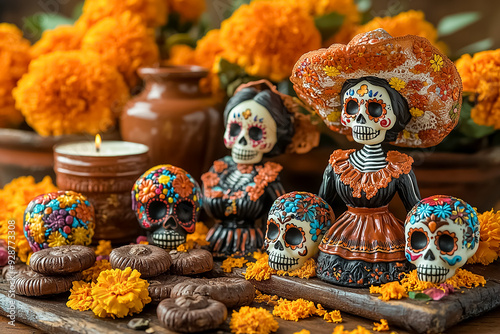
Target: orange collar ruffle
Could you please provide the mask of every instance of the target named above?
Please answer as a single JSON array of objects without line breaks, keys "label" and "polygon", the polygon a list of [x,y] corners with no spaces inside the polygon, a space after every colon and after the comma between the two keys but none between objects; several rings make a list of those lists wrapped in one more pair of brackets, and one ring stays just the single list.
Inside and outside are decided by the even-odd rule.
[{"label": "orange collar ruffle", "polygon": [[331,154],[329,162],[336,174],[340,176],[341,182],[352,188],[352,195],[356,198],[361,198],[361,192],[364,191],[368,200],[376,195],[379,189],[387,187],[392,180],[397,178],[401,175],[410,173],[412,168],[413,158],[403,153],[396,151],[389,151],[386,158],[387,166],[382,169],[375,172],[362,172],[353,167],[349,161],[349,155],[355,151],[354,148],[350,150],[336,150]]}]

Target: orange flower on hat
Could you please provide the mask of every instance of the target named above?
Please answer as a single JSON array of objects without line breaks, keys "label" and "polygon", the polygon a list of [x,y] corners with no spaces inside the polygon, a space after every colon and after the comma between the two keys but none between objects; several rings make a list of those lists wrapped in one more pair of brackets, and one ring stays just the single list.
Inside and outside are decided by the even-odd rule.
[{"label": "orange flower on hat", "polygon": [[93,134],[106,131],[114,124],[119,112],[129,96],[127,87],[122,77],[115,67],[103,62],[99,55],[93,52],[79,50],[77,51],[58,51],[44,55],[32,61],[29,67],[29,71],[19,82],[13,93],[16,101],[16,105],[22,112],[28,124],[36,131],[43,136],[79,133],[88,133]]},{"label": "orange flower on hat", "polygon": [[476,123],[481,125],[492,126],[496,129],[500,129],[500,92],[498,88],[500,84],[500,49],[478,52],[472,56],[466,54],[456,61],[456,66],[461,76],[464,91],[475,104],[471,112],[471,117]]},{"label": "orange flower on hat", "polygon": [[101,20],[108,17],[117,17],[126,12],[129,11],[139,16],[144,23],[149,27],[157,27],[165,24],[168,15],[167,2],[164,0],[86,0],[84,4],[82,14],[77,23],[88,25],[89,27]]},{"label": "orange flower on hat", "polygon": [[152,66],[158,63],[159,59],[159,50],[154,38],[154,33],[152,29],[149,29],[141,23],[140,17],[130,12],[126,12],[119,16],[106,18],[97,23],[88,30],[82,41],[81,49],[92,51],[100,54],[103,60],[116,67],[131,88],[135,86],[138,82],[137,69],[140,67]]},{"label": "orange flower on hat", "polygon": [[268,78],[274,81],[280,81],[289,76],[295,62],[303,53],[320,47],[321,39],[319,32],[315,27],[313,18],[303,10],[286,2],[257,1],[239,7],[230,18],[222,22],[220,33],[220,43],[225,51],[223,57],[229,61],[243,67],[248,74]]},{"label": "orange flower on hat", "polygon": [[15,103],[12,92],[17,82],[28,69],[28,65],[31,59],[29,51],[30,46],[30,42],[23,38],[22,32],[14,25],[6,23],[0,23],[0,68],[2,69],[0,73],[0,128],[5,127],[14,127],[22,123],[23,117],[20,111],[15,108]]},{"label": "orange flower on hat", "polygon": [[35,43],[30,50],[33,60],[44,54],[56,51],[60,51],[79,50],[83,36],[86,30],[84,26],[80,24],[72,26],[59,26],[54,29],[44,31],[40,40]]}]

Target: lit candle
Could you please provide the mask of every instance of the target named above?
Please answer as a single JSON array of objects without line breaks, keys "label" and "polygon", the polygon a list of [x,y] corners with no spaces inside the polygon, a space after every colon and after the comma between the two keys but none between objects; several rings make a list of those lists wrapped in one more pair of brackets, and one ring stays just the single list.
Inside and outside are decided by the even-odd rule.
[{"label": "lit candle", "polygon": [[105,239],[115,242],[126,242],[133,241],[140,234],[140,228],[131,206],[130,192],[136,179],[148,169],[148,147],[142,144],[120,141],[101,141],[97,135],[94,141],[68,143],[59,145],[54,148],[54,169],[56,173],[56,180],[58,187],[62,190],[72,190],[84,194],[93,203],[96,213],[96,224],[94,240]]}]

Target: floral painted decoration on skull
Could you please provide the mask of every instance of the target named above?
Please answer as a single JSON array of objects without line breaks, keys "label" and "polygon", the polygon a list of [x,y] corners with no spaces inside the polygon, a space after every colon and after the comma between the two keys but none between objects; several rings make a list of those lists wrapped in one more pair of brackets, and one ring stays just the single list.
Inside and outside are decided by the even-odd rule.
[{"label": "floral painted decoration on skull", "polygon": [[37,196],[30,202],[25,210],[24,219],[24,233],[32,250],[35,252],[45,248],[74,244],[83,245],[89,245],[94,234],[95,220],[94,208],[84,195],[71,191],[58,191]]},{"label": "floral painted decoration on skull", "polygon": [[185,242],[186,235],[194,232],[202,203],[200,187],[191,175],[182,169],[171,165],[159,165],[145,172],[135,183],[132,190],[132,207],[142,228],[146,230],[150,244],[167,249],[172,249]]},{"label": "floral painted decoration on skull", "polygon": [[301,267],[307,259],[315,255],[318,251],[318,246],[321,240],[321,237],[331,225],[335,218],[332,208],[321,198],[308,192],[292,192],[283,195],[276,199],[269,211],[265,241],[265,245],[269,254],[269,264],[271,268],[278,270],[283,270],[288,271],[297,269]]},{"label": "floral painted decoration on skull", "polygon": [[453,276],[457,268],[463,266],[469,258],[473,256],[479,246],[480,226],[476,211],[469,204],[462,200],[451,196],[438,195],[424,198],[412,208],[407,217],[405,224],[406,246],[405,254],[408,260],[417,266],[417,273],[420,280],[440,283]]}]

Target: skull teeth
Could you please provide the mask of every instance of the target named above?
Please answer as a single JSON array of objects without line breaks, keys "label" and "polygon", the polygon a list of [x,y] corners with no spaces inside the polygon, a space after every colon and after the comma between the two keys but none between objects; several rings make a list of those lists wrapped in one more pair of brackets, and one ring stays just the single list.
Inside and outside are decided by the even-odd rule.
[{"label": "skull teeth", "polygon": [[371,128],[367,126],[360,126],[358,125],[353,127],[353,131],[352,133],[354,138],[360,140],[370,140],[375,138],[380,135],[380,130],[374,130]]},{"label": "skull teeth", "polygon": [[277,252],[273,252],[269,253],[269,258],[268,263],[271,268],[277,270],[282,270],[287,271],[291,267],[298,264],[298,259],[292,258],[287,257]]},{"label": "skull teeth", "polygon": [[162,248],[171,249],[175,248],[185,242],[185,237],[176,233],[175,234],[169,233],[171,234],[163,233],[156,233],[152,235],[153,243],[157,246]]},{"label": "skull teeth", "polygon": [[249,150],[240,149],[236,147],[233,147],[232,153],[233,157],[239,160],[248,160],[252,159],[257,156],[257,152]]},{"label": "skull teeth", "polygon": [[419,280],[424,281],[426,281],[434,283],[439,283],[444,282],[450,270],[446,268],[442,267],[434,266],[430,265],[430,266],[421,265],[417,267],[417,273]]}]

